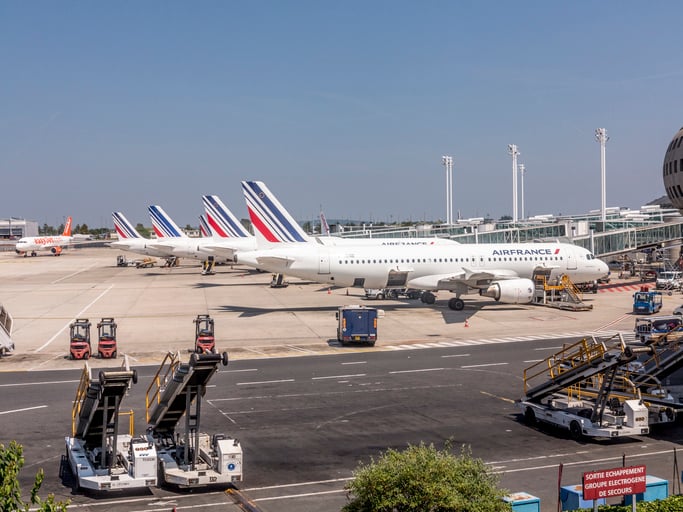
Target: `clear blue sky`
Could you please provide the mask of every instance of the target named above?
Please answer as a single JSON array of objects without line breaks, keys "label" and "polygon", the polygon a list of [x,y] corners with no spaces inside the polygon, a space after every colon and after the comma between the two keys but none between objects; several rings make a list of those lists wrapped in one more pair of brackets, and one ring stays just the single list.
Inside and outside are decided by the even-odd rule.
[{"label": "clear blue sky", "polygon": [[239,181],[262,179],[299,220],[316,218],[321,205],[327,217],[382,221],[446,219],[444,154],[454,156],[454,211],[464,217],[512,215],[512,164],[506,146],[517,143],[526,168],[525,203],[527,214],[578,213],[600,208],[600,151],[593,132],[600,127],[607,128],[607,206],[638,207],[664,194],[661,168],[666,147],[683,122],[680,2],[416,1],[118,1],[4,1],[0,5],[0,217],[16,216],[57,225],[68,215],[91,227],[112,226],[111,211],[121,210],[133,221],[150,225],[146,206],[159,203],[181,225],[198,223],[202,194],[218,194],[240,219],[247,216]]}]

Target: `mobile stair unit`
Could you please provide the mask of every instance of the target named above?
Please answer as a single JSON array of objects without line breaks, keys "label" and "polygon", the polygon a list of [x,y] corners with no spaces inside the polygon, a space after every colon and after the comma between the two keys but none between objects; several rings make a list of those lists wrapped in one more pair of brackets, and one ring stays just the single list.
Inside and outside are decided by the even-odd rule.
[{"label": "mobile stair unit", "polygon": [[14,343],[11,338],[12,334],[13,321],[12,317],[2,304],[0,304],[0,356],[12,352],[14,349]]},{"label": "mobile stair unit", "polygon": [[562,310],[585,311],[593,309],[592,304],[587,304],[583,302],[582,293],[566,275],[562,275],[560,279],[553,282],[549,279],[552,269],[543,267],[537,267],[534,272],[533,276],[533,280],[535,288],[534,293],[534,304],[557,308]]},{"label": "mobile stair unit", "polygon": [[[649,434],[648,410],[640,399],[614,400],[610,393],[617,370],[637,358],[637,352],[650,349],[646,347],[641,349],[628,347],[619,333],[606,340],[600,341],[590,336],[564,348],[559,352],[531,366],[524,371],[524,396],[516,405],[521,409],[528,424],[547,423],[569,431],[573,438],[590,437],[603,437],[612,438]],[[599,374],[603,374],[602,387],[589,399],[578,398],[575,393],[588,379]]]},{"label": "mobile stair unit", "polygon": [[119,434],[120,404],[132,383],[137,381],[136,372],[127,368],[117,371],[101,371],[97,380],[91,379],[91,372],[86,361],[72,408],[72,435],[66,438],[66,460],[70,467],[78,489],[87,489],[99,491],[122,489],[144,488],[157,485],[157,462],[155,446],[143,437],[133,437],[133,416],[132,411],[125,413],[129,415],[129,434]]},{"label": "mobile stair unit", "polygon": [[[201,403],[208,383],[220,364],[228,365],[227,353],[219,354],[207,353],[203,354],[193,353],[188,363],[180,363],[179,353],[169,353],[162,362],[146,393],[146,405],[148,428],[148,440],[155,445],[158,454],[159,480],[167,484],[182,487],[194,487],[235,482],[242,480],[242,449],[239,441],[220,434],[209,435],[200,431],[201,415]],[[184,433],[176,432],[184,416]]]}]

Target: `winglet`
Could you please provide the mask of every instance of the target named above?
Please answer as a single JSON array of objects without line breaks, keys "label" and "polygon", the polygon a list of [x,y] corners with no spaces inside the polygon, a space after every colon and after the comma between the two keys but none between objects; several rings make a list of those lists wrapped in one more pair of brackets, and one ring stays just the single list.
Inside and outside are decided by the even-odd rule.
[{"label": "winglet", "polygon": [[224,238],[238,237],[243,238],[251,236],[241,223],[216,195],[204,195],[202,198],[205,209],[207,221],[212,231],[217,237]]},{"label": "winglet", "polygon": [[62,236],[70,237],[72,233],[72,218],[70,215],[67,219]]},{"label": "winglet", "polygon": [[142,237],[132,224],[128,220],[122,212],[113,212],[112,216],[116,231],[118,235],[119,239],[142,238]]},{"label": "winglet", "polygon": [[152,222],[154,230],[158,238],[169,237],[178,237],[187,238],[187,236],[166,213],[160,205],[150,205],[148,209]]},{"label": "winglet", "polygon": [[243,181],[242,186],[251,220],[256,229],[268,243],[290,242],[308,243],[312,241],[289,213],[281,204],[263,182],[257,181]]}]

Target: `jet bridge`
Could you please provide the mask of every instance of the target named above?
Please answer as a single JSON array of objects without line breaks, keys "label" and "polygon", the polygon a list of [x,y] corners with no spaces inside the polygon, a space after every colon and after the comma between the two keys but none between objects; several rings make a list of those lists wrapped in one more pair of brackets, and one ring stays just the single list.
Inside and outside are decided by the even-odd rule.
[{"label": "jet bridge", "polygon": [[133,438],[133,413],[129,410],[129,434],[119,434],[120,404],[132,384],[137,382],[137,373],[127,367],[127,359],[123,359],[125,367],[119,370],[101,371],[97,380],[92,379],[90,368],[86,362],[80,379],[72,409],[72,435],[66,438],[66,457],[75,479],[77,488],[82,488],[99,491],[126,488],[138,488],[156,485],[156,450],[145,438]]},{"label": "jet bridge", "polygon": [[[146,393],[147,421],[149,425],[147,439],[156,446],[159,459],[159,477],[164,483],[185,487],[230,483],[242,479],[242,449],[239,441],[220,434],[209,435],[200,431],[201,417],[201,403],[208,383],[218,368],[219,364],[228,365],[227,353],[219,354],[207,353],[203,354],[193,353],[188,363],[181,363],[179,353],[169,353],[162,362]],[[175,432],[184,416],[184,429],[183,433]]]}]

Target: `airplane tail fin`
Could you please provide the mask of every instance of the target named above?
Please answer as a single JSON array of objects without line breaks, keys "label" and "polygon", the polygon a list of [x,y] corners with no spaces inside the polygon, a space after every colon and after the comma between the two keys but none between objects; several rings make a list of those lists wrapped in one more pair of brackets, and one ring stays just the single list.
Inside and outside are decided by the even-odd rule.
[{"label": "airplane tail fin", "polygon": [[321,229],[321,235],[329,236],[330,234],[330,229],[324,214],[321,207],[320,213]]},{"label": "airplane tail fin", "polygon": [[217,236],[223,238],[234,238],[238,237],[242,238],[251,236],[241,223],[216,195],[204,195],[202,198],[208,223],[213,233]]},{"label": "airplane tail fin", "polygon": [[152,222],[154,230],[158,238],[169,237],[167,238],[180,237],[184,238],[188,237],[166,213],[160,205],[150,205],[148,209]]},{"label": "airplane tail fin", "polygon": [[243,181],[242,185],[251,221],[263,240],[271,244],[284,242],[289,243],[308,243],[313,242],[262,181]]},{"label": "airplane tail fin", "polygon": [[70,215],[67,219],[62,236],[70,237],[72,233],[72,218]]},{"label": "airplane tail fin", "polygon": [[135,228],[127,219],[122,212],[113,212],[112,216],[116,231],[120,239],[138,238],[142,238],[138,231]]},{"label": "airplane tail fin", "polygon": [[207,238],[214,236],[213,235],[212,229],[210,227],[204,215],[200,215],[199,217],[200,225],[200,229],[202,236],[202,237]]}]

